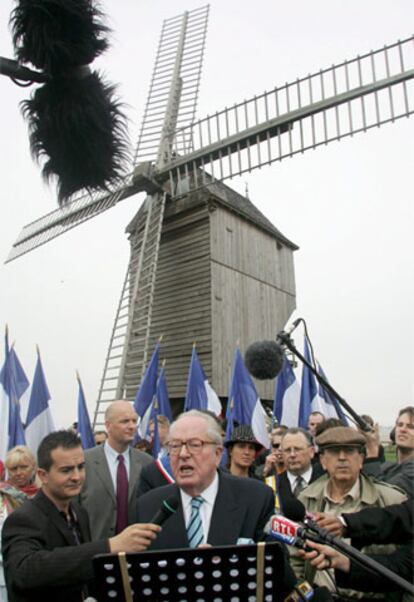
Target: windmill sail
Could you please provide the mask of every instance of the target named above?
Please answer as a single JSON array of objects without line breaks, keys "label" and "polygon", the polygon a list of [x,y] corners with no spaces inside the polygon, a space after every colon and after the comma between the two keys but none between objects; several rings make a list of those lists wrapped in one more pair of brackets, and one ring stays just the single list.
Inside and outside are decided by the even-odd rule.
[{"label": "windmill sail", "polygon": [[[122,199],[143,190],[152,195],[157,189],[166,189],[173,196],[178,196],[217,180],[229,179],[306,151],[411,115],[414,111],[414,36],[314,73],[193,122],[197,99],[208,12],[208,6],[175,19],[167,20],[164,25],[135,157],[135,168],[126,185],[113,193],[95,196],[83,195],[64,209],[55,211],[24,227],[7,260],[14,259],[111,207]],[[184,23],[194,28],[193,32],[183,30]],[[181,62],[170,56],[175,51]],[[170,135],[175,120],[175,134]]]},{"label": "windmill sail", "polygon": [[[414,91],[412,83],[414,76],[414,46],[412,37],[309,75],[218,112],[177,131],[175,140],[176,158],[168,170],[172,190],[179,194],[209,183],[211,178],[221,180],[231,178],[305,151],[408,116],[414,112]],[[180,139],[191,139],[194,150],[185,156],[179,156]]]}]

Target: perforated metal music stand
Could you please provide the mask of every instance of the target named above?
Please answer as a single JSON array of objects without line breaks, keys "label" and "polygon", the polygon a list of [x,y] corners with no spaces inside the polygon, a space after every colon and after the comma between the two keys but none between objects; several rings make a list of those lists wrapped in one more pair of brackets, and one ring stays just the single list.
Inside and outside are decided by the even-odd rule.
[{"label": "perforated metal music stand", "polygon": [[200,549],[183,549],[147,552],[135,554],[103,555],[96,556],[93,561],[99,602],[213,602],[280,602],[287,596],[286,585],[284,581],[286,559],[281,546],[276,543],[260,543],[252,545],[228,546]]}]

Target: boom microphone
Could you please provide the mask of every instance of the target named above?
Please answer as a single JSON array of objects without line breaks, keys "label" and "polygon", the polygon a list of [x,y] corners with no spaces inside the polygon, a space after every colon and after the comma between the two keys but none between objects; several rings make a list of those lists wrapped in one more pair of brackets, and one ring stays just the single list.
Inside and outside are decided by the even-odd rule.
[{"label": "boom microphone", "polygon": [[175,513],[178,507],[179,503],[178,499],[177,499],[176,495],[173,495],[163,501],[160,508],[149,522],[160,526],[171,516]]},{"label": "boom microphone", "polygon": [[283,366],[284,355],[283,350],[275,341],[266,340],[251,344],[247,349],[245,355],[245,361],[246,367],[251,375],[260,380],[273,379],[279,374]]}]

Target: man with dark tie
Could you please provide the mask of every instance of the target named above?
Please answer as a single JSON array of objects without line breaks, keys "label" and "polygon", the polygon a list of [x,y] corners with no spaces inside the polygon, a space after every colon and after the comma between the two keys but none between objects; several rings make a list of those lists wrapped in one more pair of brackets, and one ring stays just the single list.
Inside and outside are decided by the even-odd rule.
[{"label": "man with dark tie", "polygon": [[292,427],[287,430],[282,437],[281,446],[285,464],[286,470],[278,476],[278,487],[277,489],[280,502],[281,512],[289,498],[294,497],[298,497],[302,490],[324,473],[323,470],[319,465],[313,465],[312,462],[315,452],[315,448],[313,443],[313,439],[310,433],[303,429],[298,427]]},{"label": "man with dark tie", "polygon": [[152,543],[149,549],[161,549],[191,547],[196,547],[202,544],[227,545],[257,541],[263,534],[263,530],[269,518],[274,511],[274,498],[272,489],[258,480],[236,477],[223,471],[218,471],[223,450],[222,433],[217,421],[206,413],[192,410],[183,414],[171,425],[167,446],[170,456],[171,467],[176,483],[153,489],[137,499],[139,522],[150,520],[163,501],[173,495],[177,498],[178,506],[176,513],[163,524],[161,532]]},{"label": "man with dark tie", "polygon": [[85,483],[80,496],[80,502],[87,510],[90,518],[91,534],[93,540],[110,537],[120,532],[128,525],[136,522],[136,505],[137,487],[142,467],[153,462],[149,455],[130,447],[135,436],[137,425],[137,415],[130,401],[114,401],[108,407],[105,414],[105,425],[108,437],[104,444],[91,449],[85,452],[85,464],[86,476]]}]

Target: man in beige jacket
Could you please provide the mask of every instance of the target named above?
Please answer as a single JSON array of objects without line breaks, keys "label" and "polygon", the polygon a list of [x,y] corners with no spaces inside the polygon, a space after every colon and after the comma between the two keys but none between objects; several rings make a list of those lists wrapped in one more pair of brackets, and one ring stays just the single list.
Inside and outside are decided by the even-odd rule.
[{"label": "man in beige jacket", "polygon": [[[376,481],[367,477],[361,472],[364,458],[366,438],[363,434],[349,427],[334,427],[323,432],[316,440],[320,453],[320,461],[327,474],[322,476],[302,491],[298,498],[304,505],[307,511],[313,513],[323,513],[329,516],[339,516],[343,513],[355,512],[366,507],[380,507],[401,502],[406,499],[404,492],[390,485]],[[324,585],[333,591],[334,587],[334,574],[333,570],[318,572],[315,576],[315,569],[297,555],[295,550],[292,554],[291,563],[297,576],[317,585]],[[395,546],[370,546],[362,552],[381,553],[394,550]],[[352,590],[339,590],[344,595],[357,598],[368,596]]]}]

